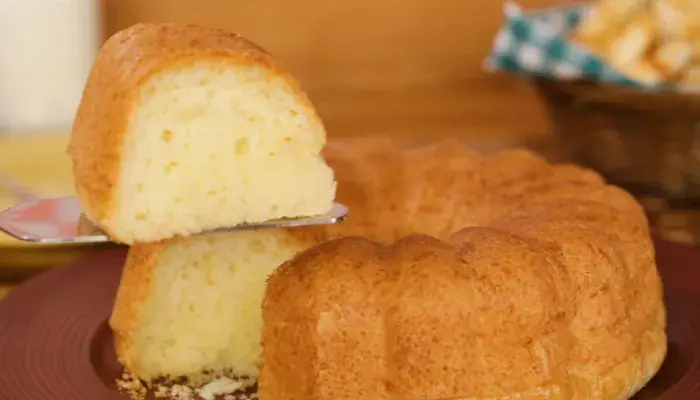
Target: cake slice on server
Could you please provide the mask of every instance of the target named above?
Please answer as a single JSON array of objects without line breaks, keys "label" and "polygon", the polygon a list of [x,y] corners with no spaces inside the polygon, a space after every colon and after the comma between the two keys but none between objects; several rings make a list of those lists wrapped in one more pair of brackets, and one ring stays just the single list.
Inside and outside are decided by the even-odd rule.
[{"label": "cake slice on server", "polygon": [[74,124],[69,150],[72,159],[77,193],[85,214],[115,241],[123,243],[147,242],[194,234],[217,228],[277,219],[321,215],[331,210],[335,193],[334,175],[320,154],[326,140],[325,130],[311,103],[298,84],[268,52],[240,36],[214,29],[166,24],[139,24],[116,34],[106,42],[98,55],[88,80]]}]

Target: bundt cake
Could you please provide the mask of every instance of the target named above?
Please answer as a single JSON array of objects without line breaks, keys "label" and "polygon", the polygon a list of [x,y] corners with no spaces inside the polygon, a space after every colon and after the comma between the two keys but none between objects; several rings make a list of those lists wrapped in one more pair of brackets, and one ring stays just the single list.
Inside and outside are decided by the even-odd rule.
[{"label": "bundt cake", "polygon": [[326,139],[325,130],[312,105],[297,83],[269,53],[242,37],[215,29],[167,24],[139,24],[113,35],[103,46],[91,71],[75,121],[68,151],[72,159],[77,193],[86,215],[115,241],[126,243],[155,241],[221,227],[278,218],[324,214],[330,210],[335,193],[333,174],[319,155]]},{"label": "bundt cake", "polygon": [[[639,204],[625,191],[609,185],[595,172],[571,165],[552,165],[527,150],[510,150],[483,156],[454,140],[409,148],[384,139],[335,140],[326,145],[322,124],[295,81],[265,51],[238,36],[204,28],[142,23],[110,38],[101,51],[87,85],[70,146],[77,189],[87,215],[116,240],[131,244],[110,321],[119,360],[134,375],[150,384],[163,379],[203,383],[212,376],[257,378],[260,400],[455,399],[550,399],[605,400],[629,399],[658,370],[666,352],[665,311],[647,221]],[[335,196],[334,176],[338,183],[337,200],[351,207],[351,219],[336,225],[184,236],[220,226],[328,211]],[[214,398],[210,387],[202,397]]]},{"label": "bundt cake", "polygon": [[527,151],[513,150],[482,157],[452,142],[417,149],[403,151],[386,144],[365,145],[366,154],[356,148],[327,146],[326,160],[337,171],[339,201],[350,206],[353,218],[338,226],[318,228],[322,243],[305,251],[275,270],[269,279],[263,304],[262,365],[258,383],[260,400],[419,399],[629,399],[658,371],[666,353],[665,310],[646,218],[641,206],[625,191],[607,184],[595,172],[570,165],[550,165]]}]

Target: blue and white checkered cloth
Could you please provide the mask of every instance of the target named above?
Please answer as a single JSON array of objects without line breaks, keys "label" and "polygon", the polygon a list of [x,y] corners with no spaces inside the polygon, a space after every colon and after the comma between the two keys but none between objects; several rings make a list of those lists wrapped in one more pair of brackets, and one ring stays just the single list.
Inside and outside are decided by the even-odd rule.
[{"label": "blue and white checkered cloth", "polygon": [[485,64],[486,68],[491,71],[501,71],[512,74],[542,77],[557,80],[572,80],[581,79],[627,86],[641,86],[626,78],[612,68],[604,61],[572,42],[567,35],[584,17],[588,7],[584,4],[550,8],[526,13],[515,3],[507,2],[504,8],[506,22],[497,34],[492,51]]}]

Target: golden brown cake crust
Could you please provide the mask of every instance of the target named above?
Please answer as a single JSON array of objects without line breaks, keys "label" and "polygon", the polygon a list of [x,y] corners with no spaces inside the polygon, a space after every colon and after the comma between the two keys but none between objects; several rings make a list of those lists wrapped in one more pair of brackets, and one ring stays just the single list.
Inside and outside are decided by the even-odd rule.
[{"label": "golden brown cake crust", "polygon": [[118,359],[125,365],[130,366],[132,370],[137,371],[138,367],[131,349],[134,343],[134,336],[137,330],[142,307],[151,292],[151,282],[158,264],[158,257],[164,249],[164,243],[159,242],[134,245],[130,247],[115,301],[115,305],[110,318],[109,324],[114,334],[115,349]]},{"label": "golden brown cake crust", "polygon": [[[596,172],[573,165],[553,165],[525,150],[512,150],[483,157],[444,143],[421,149],[406,150],[383,142],[346,145],[336,140],[325,153],[329,164],[338,171],[338,199],[364,215],[321,231],[338,238],[314,247],[279,268],[270,278],[263,306],[263,364],[259,382],[260,400],[285,399],[294,400],[387,399],[394,398],[620,400],[631,398],[658,370],[666,354],[666,324],[662,290],[645,212],[629,193],[608,184]],[[429,232],[431,236],[411,234],[417,231]],[[391,180],[393,187],[377,180]]]},{"label": "golden brown cake crust", "polygon": [[[268,282],[267,304],[275,304],[279,301],[289,301],[288,307],[264,307],[267,313],[262,317],[277,321],[268,329],[263,329],[262,346],[293,330],[292,340],[280,341],[266,350],[274,354],[267,360],[286,373],[273,376],[268,374],[260,375],[259,388],[261,397],[266,393],[275,394],[268,398],[303,399],[313,399],[317,390],[325,390],[318,380],[337,383],[350,393],[371,393],[382,388],[377,379],[383,355],[381,341],[379,300],[374,293],[365,289],[381,284],[383,276],[375,273],[380,263],[379,245],[365,238],[357,237],[346,237],[322,243],[299,255],[297,259],[307,267],[302,271],[289,263],[283,264]],[[312,358],[298,357],[299,351],[311,350],[320,340],[328,350],[329,357],[326,370],[317,375],[318,371]],[[342,297],[356,306],[343,321],[338,321],[335,315],[343,309],[325,309],[325,305],[340,302]],[[353,333],[343,336],[324,336],[323,332],[341,331],[336,323],[341,323],[343,329]],[[321,314],[321,321],[310,319],[306,309]],[[310,282],[304,277],[308,274],[318,275],[320,279]],[[352,374],[337,374],[333,372],[348,368],[352,370]],[[363,344],[362,357],[358,357],[359,344]],[[298,297],[298,293],[307,293],[311,296]],[[316,357],[323,358],[323,353],[318,353]],[[334,268],[325,268],[331,262]],[[348,280],[342,279],[353,276]]]},{"label": "golden brown cake crust", "polygon": [[257,45],[238,35],[221,30],[192,26],[182,26],[170,24],[141,23],[119,32],[107,40],[97,57],[87,82],[74,123],[68,153],[72,160],[77,193],[91,219],[98,223],[111,213],[114,206],[114,193],[119,177],[119,168],[124,137],[129,127],[129,119],[139,102],[139,90],[150,78],[170,68],[185,67],[194,63],[213,61],[220,65],[259,66],[268,70],[271,75],[283,77],[290,90],[309,111],[310,115],[316,115],[313,107],[295,79],[283,69],[281,65],[273,56]]}]

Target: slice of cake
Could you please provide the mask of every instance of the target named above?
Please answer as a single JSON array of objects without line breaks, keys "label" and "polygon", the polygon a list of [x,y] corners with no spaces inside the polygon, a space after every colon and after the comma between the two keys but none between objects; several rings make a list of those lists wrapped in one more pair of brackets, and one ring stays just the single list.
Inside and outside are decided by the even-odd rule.
[{"label": "slice of cake", "polygon": [[148,383],[164,378],[172,382],[184,377],[194,385],[210,383],[211,373],[231,377],[257,377],[260,355],[261,305],[267,277],[276,267],[317,242],[303,228],[286,230],[267,230],[232,232],[171,239],[159,243],[135,244],[130,249],[110,322],[114,335],[118,359],[135,376]]},{"label": "slice of cake", "polygon": [[319,155],[327,139],[323,125],[297,81],[265,50],[238,35],[207,28],[166,24],[139,24],[116,34],[105,43],[94,64],[75,120],[69,151],[72,160],[77,192],[87,216],[117,242],[127,243],[155,241],[221,227],[281,218],[324,214],[331,209],[335,193],[334,174]]}]

